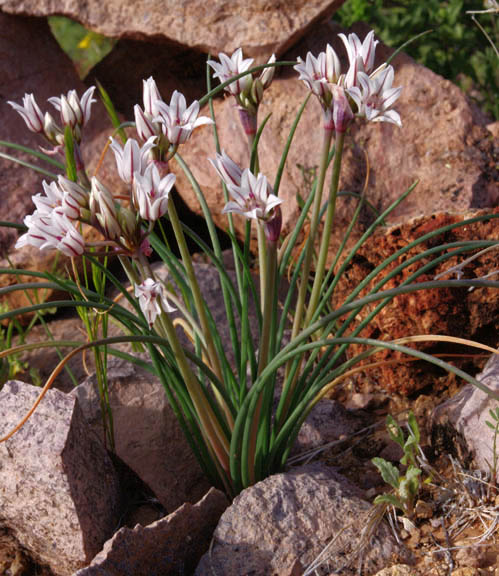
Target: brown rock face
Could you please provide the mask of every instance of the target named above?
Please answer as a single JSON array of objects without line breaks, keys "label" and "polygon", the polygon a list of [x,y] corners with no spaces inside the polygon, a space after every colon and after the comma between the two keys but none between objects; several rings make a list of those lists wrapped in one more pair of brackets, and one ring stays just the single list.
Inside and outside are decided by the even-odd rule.
[{"label": "brown rock face", "polygon": [[[21,117],[8,105],[7,101],[21,102],[25,93],[33,93],[42,111],[50,111],[57,120],[58,115],[54,108],[46,102],[47,98],[76,89],[80,96],[87,88],[79,79],[71,62],[54,39],[45,21],[33,18],[15,17],[0,13],[0,63],[3,73],[3,86],[0,102],[1,139],[37,149],[41,146],[47,147],[47,142],[41,137],[29,131]],[[33,195],[42,191],[42,179],[51,179],[3,158],[0,161],[0,185],[2,192],[2,201],[0,205],[0,220],[21,223],[26,215],[32,213],[35,208],[31,199]],[[56,260],[56,251],[43,252],[30,246],[16,251],[13,246],[19,234],[12,228],[0,228],[0,267],[10,267],[5,257],[8,253],[13,267],[35,270],[52,270]],[[82,150],[89,174],[93,174],[110,132],[110,123],[102,105],[96,102],[92,109],[92,116],[88,125],[84,130]],[[117,192],[122,188],[117,176],[112,155],[108,154],[99,170],[99,177]],[[29,304],[25,293],[17,291],[2,297],[2,301],[7,301],[11,309]],[[57,168],[37,160],[28,155],[2,147],[1,151],[38,165],[49,171],[57,172]],[[0,287],[18,283],[16,275],[0,275]],[[63,270],[69,263],[68,259],[59,254],[58,269]],[[45,299],[50,298],[51,292],[44,292]]]},{"label": "brown rock face", "polygon": [[[118,521],[118,481],[111,462],[103,446],[91,431],[75,399],[55,390],[49,391],[30,419],[15,435],[0,446],[0,525],[8,528],[20,543],[40,564],[48,564],[56,576],[68,576],[89,562],[111,535]],[[38,396],[39,389],[21,382],[9,381],[0,392],[0,436],[7,434],[29,410]]]},{"label": "brown rock face", "polygon": [[[476,288],[471,292],[466,288],[442,288],[415,292],[398,296],[378,314],[360,334],[360,336],[388,340],[421,334],[440,334],[472,339],[496,345],[499,311],[499,294],[496,288]],[[339,307],[347,297],[374,268],[397,251],[418,238],[441,227],[453,224],[478,215],[486,215],[486,210],[462,215],[439,213],[429,217],[417,218],[402,225],[380,230],[363,245],[343,274],[335,292],[334,303],[335,308]],[[365,296],[383,278],[403,262],[433,247],[448,243],[475,240],[496,240],[499,234],[498,209],[489,211],[497,217],[489,220],[455,228],[420,244],[398,258],[370,282],[358,297]],[[368,373],[387,391],[408,395],[433,383],[441,372],[426,362],[410,362],[384,366]],[[488,251],[465,266],[462,271],[464,279],[480,278],[499,268],[499,254],[497,249]],[[383,286],[383,290],[398,287],[413,274],[441,253],[413,262]],[[458,264],[472,254],[468,253],[447,260],[419,277],[417,282],[431,281],[439,274]],[[418,343],[416,348],[427,352],[454,353],[468,351],[453,344],[446,346],[433,343]],[[392,360],[402,357],[397,353],[386,350],[369,358],[366,362],[381,360]],[[377,302],[366,306],[356,319],[352,328],[377,306]],[[350,345],[347,352],[348,356],[353,357],[362,351],[365,347]]]},{"label": "brown rock face", "polygon": [[[109,402],[112,410],[116,454],[150,487],[166,510],[170,513],[186,501],[195,502],[208,490],[209,486],[168,402],[164,389],[158,378],[126,361],[111,361],[108,372],[108,386]],[[88,378],[72,392],[78,398],[84,414],[94,432],[103,440],[103,433],[97,384],[95,375]]]},{"label": "brown rock face", "polygon": [[[394,59],[395,85],[404,87],[396,107],[404,123],[402,128],[386,123],[356,123],[347,136],[339,190],[361,193],[365,182],[368,158],[370,174],[365,198],[378,210],[384,210],[419,178],[417,189],[390,215],[390,222],[403,221],[419,215],[428,215],[439,210],[465,211],[469,209],[495,206],[499,198],[491,134],[476,116],[464,95],[457,87],[402,54]],[[297,193],[306,198],[311,190],[305,174],[318,168],[322,137],[322,112],[316,98],[311,98],[304,113],[290,150],[279,193],[283,200],[283,233],[290,233],[299,214],[296,200]],[[259,113],[260,121],[272,113],[260,140],[260,169],[273,181],[290,128],[307,92],[294,71],[289,68],[281,71],[265,94]],[[196,132],[181,152],[204,191],[217,224],[223,228],[227,227],[226,217],[221,214],[224,201],[219,179],[207,159],[215,157],[215,146],[206,129]],[[246,141],[232,96],[215,102],[215,115],[222,148],[243,167],[248,167],[249,159]],[[290,51],[282,56],[284,60],[294,60],[299,54],[303,59],[308,51],[318,54],[330,41],[345,65],[345,48],[336,35],[341,30],[332,23],[317,26]],[[339,197],[331,245],[332,252],[338,246],[358,202],[353,197]],[[177,174],[177,188],[191,210],[199,211],[197,199],[181,169],[172,162],[172,167]],[[378,45],[377,62],[382,63],[391,51]],[[361,217],[361,226],[373,218],[373,211],[365,209]],[[235,217],[237,230],[242,236],[244,228],[243,218]],[[362,39],[367,29],[357,30]]]},{"label": "brown rock face", "polygon": [[133,529],[122,527],[105,545],[102,551],[95,557],[90,566],[77,572],[76,576],[158,576],[176,576],[177,574],[192,573],[201,555],[208,549],[213,531],[221,515],[229,503],[225,495],[213,488],[195,505],[186,503],[169,515],[145,527],[138,525]]},{"label": "brown rock face", "polygon": [[101,2],[97,0],[88,0],[83,3],[76,0],[46,0],[39,2],[32,0],[1,0],[0,7],[7,12],[37,16],[46,16],[54,14],[62,14],[80,22],[87,27],[108,36],[138,39],[148,38],[169,40],[179,45],[187,46],[208,53],[231,52],[240,47],[250,55],[269,57],[272,52],[281,53],[294,43],[316,20],[329,17],[340,7],[344,0],[290,0],[285,2],[281,0],[256,0],[250,3],[243,0],[219,0],[215,2],[162,0],[154,0]]}]

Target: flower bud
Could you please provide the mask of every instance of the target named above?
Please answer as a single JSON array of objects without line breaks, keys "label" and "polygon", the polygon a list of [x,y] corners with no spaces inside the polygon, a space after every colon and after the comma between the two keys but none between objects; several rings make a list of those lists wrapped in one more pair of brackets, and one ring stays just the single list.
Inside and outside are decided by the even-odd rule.
[{"label": "flower bud", "polygon": [[91,183],[91,191],[89,199],[89,205],[92,215],[92,219],[95,219],[99,223],[108,239],[114,239],[119,238],[122,234],[120,225],[117,216],[116,206],[112,194],[98,181],[96,177],[93,177]]},{"label": "flower bud", "polygon": [[253,81],[251,89],[251,97],[254,102],[257,106],[262,100],[263,99],[264,87],[260,79],[258,78]]},{"label": "flower bud", "polygon": [[345,92],[344,88],[337,85],[332,86],[333,92],[333,120],[335,129],[337,133],[345,133],[354,116],[347,98]]},{"label": "flower bud", "polygon": [[[262,84],[264,90],[268,88],[272,82],[275,72],[275,67],[272,66],[264,69],[260,75],[259,79]],[[274,53],[270,58],[267,63],[272,64],[276,62],[276,57]]]},{"label": "flower bud", "polygon": [[44,122],[43,131],[45,136],[52,144],[57,145],[64,145],[64,134],[60,127],[59,127],[50,113],[46,111],[44,118]]},{"label": "flower bud", "polygon": [[265,221],[264,228],[266,238],[269,243],[276,244],[279,239],[282,227],[282,212],[279,205],[273,208],[273,212],[271,218]]}]

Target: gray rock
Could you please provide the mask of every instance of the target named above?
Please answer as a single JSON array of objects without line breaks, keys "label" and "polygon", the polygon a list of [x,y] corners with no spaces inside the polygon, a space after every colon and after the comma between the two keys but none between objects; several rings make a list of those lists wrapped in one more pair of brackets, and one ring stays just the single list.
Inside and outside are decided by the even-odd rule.
[{"label": "gray rock", "polygon": [[195,505],[187,503],[168,516],[145,527],[138,525],[133,529],[122,527],[105,545],[103,549],[94,559],[88,567],[78,571],[75,576],[165,576],[191,573],[202,554],[208,549],[213,531],[221,515],[229,503],[225,495],[213,488]]},{"label": "gray rock", "polygon": [[[214,534],[214,543],[209,554],[205,554],[196,571],[196,576],[211,576],[214,572],[220,576],[239,576],[246,573],[255,576],[281,575],[289,573],[298,559],[304,567],[309,565],[332,539],[338,536],[326,565],[329,572],[343,565],[347,556],[360,544],[360,534],[370,511],[370,505],[361,499],[361,493],[344,478],[322,464],[313,464],[270,477],[243,491],[222,516]],[[382,568],[389,560],[407,556],[405,549],[396,544],[387,526],[381,524],[377,530],[375,538],[364,551],[365,570],[373,572]],[[345,574],[356,573],[357,558],[352,558],[353,572],[346,568]]]},{"label": "gray rock", "polygon": [[[432,431],[432,444],[436,451],[457,456],[463,464],[468,467],[474,463],[480,470],[489,471],[493,460],[493,448],[494,432],[484,422],[492,420],[489,411],[497,408],[498,402],[492,399],[488,395],[471,384],[467,384],[461,391],[452,398],[438,406],[433,412],[431,421]],[[477,379],[495,392],[499,392],[499,354],[493,354]],[[499,481],[499,472],[497,477]]]},{"label": "gray rock", "polygon": [[[36,561],[48,565],[56,576],[67,576],[88,563],[114,531],[118,522],[118,481],[112,464],[102,444],[89,428],[76,399],[55,390],[49,390],[29,420],[11,439],[0,445],[0,526],[8,528],[23,547],[27,549]],[[9,381],[0,392],[0,433],[2,437],[12,430],[33,405],[40,392],[38,388],[16,381]]]},{"label": "gray rock", "polygon": [[345,409],[341,403],[331,399],[323,398],[314,407],[303,424],[298,435],[293,449],[293,453],[300,452],[313,449],[328,443],[350,437],[356,432],[368,424],[365,417],[361,415],[355,415]]},{"label": "gray rock", "polygon": [[[110,359],[107,373],[108,395],[113,417],[115,446],[115,452],[153,491],[167,512],[172,512],[186,501],[195,502],[205,494],[209,485],[168,403],[164,389],[158,378],[141,368],[123,360]],[[92,429],[103,439],[103,429],[96,377],[93,375],[88,378],[72,392],[78,399],[84,414]]]}]

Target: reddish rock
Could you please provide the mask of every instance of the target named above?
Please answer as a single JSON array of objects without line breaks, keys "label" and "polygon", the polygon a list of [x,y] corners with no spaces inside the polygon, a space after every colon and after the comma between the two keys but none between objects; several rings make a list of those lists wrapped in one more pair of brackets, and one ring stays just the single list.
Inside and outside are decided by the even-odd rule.
[{"label": "reddish rock", "polygon": [[166,517],[144,527],[138,525],[131,529],[123,526],[106,544],[103,549],[93,560],[90,566],[77,572],[74,576],[149,576],[174,576],[178,574],[191,573],[202,555],[209,547],[213,531],[221,515],[229,504],[225,495],[213,488],[195,505],[186,503]]},{"label": "reddish rock", "polygon": [[240,46],[247,54],[268,57],[273,52],[282,53],[300,38],[315,21],[328,18],[340,7],[344,0],[291,0],[284,2],[277,0],[255,0],[249,4],[243,0],[219,0],[207,3],[202,1],[174,0],[109,1],[89,0],[83,4],[77,0],[20,0],[1,0],[0,8],[7,12],[34,16],[63,15],[80,22],[86,27],[108,36],[138,39],[168,40],[175,44],[214,54],[222,51],[231,53]]},{"label": "reddish rock", "polygon": [[[398,296],[376,316],[359,336],[389,340],[415,335],[436,334],[455,336],[496,344],[497,332],[499,325],[499,292],[492,288],[477,288],[471,292],[466,288],[455,289],[443,288],[417,292]],[[399,249],[420,237],[434,230],[488,212],[482,211],[463,215],[440,213],[427,217],[417,218],[403,224],[380,230],[363,245],[343,274],[334,296],[334,305],[337,309],[352,291],[373,269]],[[370,378],[378,381],[378,386],[388,391],[408,395],[426,386],[431,386],[442,371],[425,362],[391,364],[369,371]],[[445,243],[474,240],[496,240],[499,235],[499,218],[455,228],[431,240],[422,243],[392,263],[363,290],[358,297],[365,296],[383,278],[404,261],[432,247]],[[466,265],[463,270],[463,278],[479,278],[499,268],[499,250],[491,250]],[[407,267],[385,285],[383,289],[395,288],[432,259],[428,257]],[[439,274],[461,262],[472,254],[454,257],[418,278],[418,282],[431,281]],[[447,346],[433,343],[417,343],[417,349],[429,352],[453,353],[469,351],[451,344]],[[398,353],[386,350],[366,359],[366,363],[381,360],[392,360],[401,357]],[[353,328],[377,306],[377,302],[366,306],[352,325]],[[353,357],[365,349],[361,346],[350,345],[346,355]],[[489,212],[498,215],[499,211],[495,209]]]},{"label": "reddish rock", "polygon": [[[361,533],[366,524],[371,505],[361,499],[361,493],[343,477],[324,465],[315,463],[272,476],[243,491],[223,514],[215,531],[210,552],[204,555],[196,571],[196,576],[211,576],[214,572],[219,576],[239,576],[246,573],[255,576],[275,576],[292,573],[293,567],[299,568],[298,560],[305,567],[315,560],[329,542],[334,541],[322,567],[335,571],[343,566],[345,575],[357,574],[358,558],[354,551],[361,543]],[[364,568],[367,574],[380,569],[390,560],[408,560],[407,550],[401,545],[397,545],[387,525],[380,523],[371,542],[363,549]]]},{"label": "reddish rock", "polygon": [[[80,96],[87,87],[79,79],[71,62],[54,39],[46,22],[39,19],[9,16],[0,12],[0,63],[3,73],[3,88],[0,100],[1,139],[24,145],[36,149],[40,146],[47,146],[47,142],[41,137],[29,131],[21,117],[8,105],[7,101],[21,102],[24,93],[33,93],[42,111],[56,111],[46,101],[48,97],[59,95],[75,88]],[[41,181],[48,178],[7,160],[0,158],[0,183],[3,201],[0,207],[0,220],[21,223],[26,215],[32,213],[35,208],[30,197],[42,190]],[[13,246],[18,235],[13,229],[0,228],[0,267],[11,267],[5,257],[7,253],[14,268],[37,270],[53,270],[56,260],[56,251],[40,252],[37,248],[27,247],[16,251]],[[111,132],[111,126],[103,105],[99,102],[93,105],[90,123],[85,129],[82,150],[86,161],[89,174],[93,175],[102,151]],[[99,176],[116,191],[121,190],[121,184],[116,175],[113,156],[108,154],[99,170]],[[3,296],[1,302],[7,302],[11,309],[30,304],[22,290]],[[52,171],[56,169],[26,154],[1,147],[2,151]],[[18,277],[11,275],[0,275],[0,287],[18,283]],[[63,255],[58,255],[58,269],[63,270],[70,262]],[[49,299],[52,291],[45,291],[37,297]],[[86,238],[95,238],[95,233],[91,232]],[[34,281],[33,278],[24,278],[25,281]]]},{"label": "reddish rock", "polygon": [[[0,446],[0,527],[6,527],[38,563],[48,565],[56,576],[68,576],[88,563],[112,534],[119,519],[119,485],[113,466],[103,446],[89,428],[76,400],[56,390],[49,390],[33,415],[16,434]],[[0,393],[0,438],[14,428],[30,409],[40,393],[40,389],[17,381],[8,381]]]}]

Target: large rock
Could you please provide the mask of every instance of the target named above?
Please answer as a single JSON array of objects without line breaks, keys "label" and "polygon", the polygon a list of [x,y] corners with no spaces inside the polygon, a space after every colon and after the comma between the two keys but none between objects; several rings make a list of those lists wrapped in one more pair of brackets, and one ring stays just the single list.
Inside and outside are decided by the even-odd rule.
[{"label": "large rock", "polygon": [[[322,464],[313,464],[270,477],[242,492],[222,516],[216,530],[210,552],[203,557],[196,571],[196,576],[208,576],[215,573],[219,576],[239,576],[243,574],[262,576],[289,574],[298,559],[303,567],[312,562],[333,538],[338,537],[333,546],[326,565],[331,570],[338,569],[349,558],[351,562],[342,574],[357,574],[357,556],[351,554],[361,542],[361,535],[371,506],[360,498],[360,492],[345,479]],[[388,561],[407,556],[404,548],[396,544],[387,525],[380,524],[370,545],[366,543],[363,551],[366,571],[371,573],[384,567]]]},{"label": "large rock", "polygon": [[[24,548],[28,550],[34,559],[42,564],[47,564],[57,576],[69,575],[89,562],[112,534],[119,519],[118,481],[111,462],[102,444],[90,430],[76,399],[55,390],[49,390],[40,405],[24,426],[10,439],[0,445],[0,525],[8,528]],[[0,436],[7,434],[25,415],[38,397],[40,389],[17,381],[9,381],[0,392]]]},{"label": "large rock", "polygon": [[[471,384],[467,384],[461,391],[449,400],[439,405],[433,412],[431,420],[432,433],[431,437],[433,447],[437,452],[457,456],[466,467],[470,468],[473,464],[481,470],[489,472],[494,460],[494,431],[486,425],[486,421],[496,424],[490,416],[490,410],[496,411],[498,403],[485,393]],[[483,371],[476,377],[479,381],[494,391],[499,393],[499,354],[493,354],[488,361]],[[497,470],[497,478],[499,481],[499,470]]]},{"label": "large rock", "polygon": [[[21,117],[8,105],[7,101],[21,102],[25,93],[33,93],[42,111],[51,111],[56,119],[59,115],[46,100],[75,88],[80,96],[87,89],[78,77],[71,61],[62,50],[52,35],[46,21],[34,18],[14,17],[0,12],[0,63],[3,73],[3,88],[0,100],[1,139],[37,149],[48,144],[43,138],[29,131]],[[0,162],[0,183],[3,201],[0,206],[0,220],[21,223],[26,215],[35,211],[31,197],[42,190],[41,181],[48,178],[1,157]],[[0,227],[0,268],[10,267],[40,271],[53,270],[56,262],[56,251],[40,252],[37,248],[26,247],[21,250],[13,249],[18,234],[12,229]],[[89,174],[93,174],[110,133],[111,126],[102,104],[98,102],[92,107],[92,117],[84,132],[82,149]],[[121,182],[117,177],[112,154],[107,154],[98,172],[99,176],[117,192],[121,191]],[[0,298],[12,309],[29,304],[29,299],[23,291],[16,291]],[[21,159],[41,166],[50,172],[58,170],[28,155],[2,147],[2,152],[6,152]],[[0,287],[16,284],[20,277],[3,273],[0,277]],[[59,254],[57,261],[58,270],[62,270],[70,264],[68,259]],[[33,299],[49,298],[53,292],[46,290],[37,297],[30,294]],[[89,233],[86,238],[95,240],[95,233]],[[10,263],[4,258],[7,254],[10,259]],[[34,281],[32,277],[25,281]]]},{"label": "large rock", "polygon": [[132,529],[123,526],[105,545],[103,549],[93,560],[90,566],[77,572],[76,576],[165,576],[192,573],[202,554],[208,549],[214,529],[221,515],[229,503],[225,495],[213,488],[195,505],[187,503],[168,516],[144,527],[139,524]]},{"label": "large rock", "polygon": [[[438,288],[397,296],[375,316],[359,335],[363,337],[391,340],[413,335],[436,334],[447,335],[473,339],[493,345],[497,345],[497,331],[499,327],[499,291],[493,288],[460,289]],[[498,209],[477,211],[461,215],[442,212],[411,220],[403,224],[380,229],[361,247],[341,277],[334,295],[334,308],[341,306],[347,297],[372,270],[397,251],[417,239],[439,228],[459,223],[466,219],[494,214],[494,218],[464,226],[460,226],[419,244],[387,266],[383,272],[373,279],[357,298],[365,297],[378,282],[406,260],[440,244],[465,241],[486,240],[495,241],[499,234]],[[388,363],[368,372],[369,376],[378,381],[380,387],[390,392],[409,395],[422,388],[434,385],[437,378],[442,376],[442,370],[423,361],[392,364]],[[466,265],[462,271],[463,278],[468,279],[480,278],[499,268],[499,250],[490,250]],[[418,270],[441,254],[434,254],[408,266],[383,286],[382,290],[391,289],[398,287]],[[473,255],[469,252],[439,264],[418,278],[418,282],[430,281]],[[417,344],[418,349],[432,353],[456,353],[455,344],[450,345],[422,342]],[[393,360],[404,356],[389,350],[384,350],[367,359],[366,364],[378,360]],[[368,305],[357,315],[351,327],[356,327],[377,305],[379,301]],[[346,352],[350,358],[363,351],[366,347],[351,344]],[[454,279],[457,274],[447,274],[442,279]]]},{"label": "large rock", "polygon": [[[195,502],[208,490],[209,484],[204,476],[167,400],[165,391],[159,379],[142,369],[126,361],[110,359],[108,368],[107,380],[109,403],[112,411],[115,446],[115,452],[153,491],[167,512],[171,512],[186,501]],[[99,398],[96,377],[92,375],[73,391],[91,428],[104,440]]]},{"label": "large rock", "polygon": [[168,40],[173,43],[213,54],[222,51],[231,53],[240,46],[250,55],[261,55],[268,57],[273,52],[281,53],[292,45],[317,19],[327,19],[340,7],[344,0],[291,0],[285,3],[278,0],[257,0],[249,4],[243,0],[220,0],[208,3],[201,1],[150,0],[118,2],[101,2],[97,0],[89,0],[83,4],[77,0],[44,0],[40,2],[33,0],[1,0],[0,7],[7,12],[36,16],[65,15],[96,31],[108,36],[138,39]]},{"label": "large rock", "polygon": [[[492,136],[458,87],[420,65],[404,54],[399,54],[393,61],[395,72],[395,85],[404,87],[396,107],[404,123],[402,128],[389,124],[356,122],[347,137],[340,186],[340,190],[362,193],[367,167],[366,156],[369,160],[370,176],[365,198],[379,210],[385,209],[416,180],[420,181],[415,191],[391,215],[389,221],[396,222],[440,210],[463,211],[468,209],[495,206],[499,198],[493,151]],[[281,71],[265,94],[259,114],[261,119],[272,113],[260,140],[260,169],[273,181],[288,134],[297,112],[308,92],[291,67]],[[290,150],[279,193],[283,200],[283,232],[288,233],[293,229],[299,212],[295,195],[307,196],[310,190],[305,173],[318,166],[322,137],[321,123],[322,111],[315,98],[310,98]],[[227,217],[221,214],[224,201],[219,179],[207,159],[215,157],[215,144],[205,130],[198,130],[181,152],[206,195],[216,222],[222,228],[227,228]],[[244,167],[248,167],[249,159],[245,135],[240,125],[233,97],[215,101],[215,114],[221,145],[232,158]],[[316,54],[330,42],[337,51],[345,67],[346,52],[337,34],[341,28],[331,23],[316,26],[302,41],[283,56],[284,60],[292,60],[311,51]],[[338,247],[358,201],[350,197],[340,197],[331,242],[332,252]],[[172,161],[172,166],[177,174],[177,188],[188,205],[194,211],[199,210],[197,199],[181,169]],[[380,45],[377,51],[377,63],[384,61],[392,50]],[[373,219],[372,210],[364,209],[360,224]],[[236,228],[241,236],[244,232],[244,219],[235,217]],[[355,28],[362,38],[368,31],[364,28]]]}]

